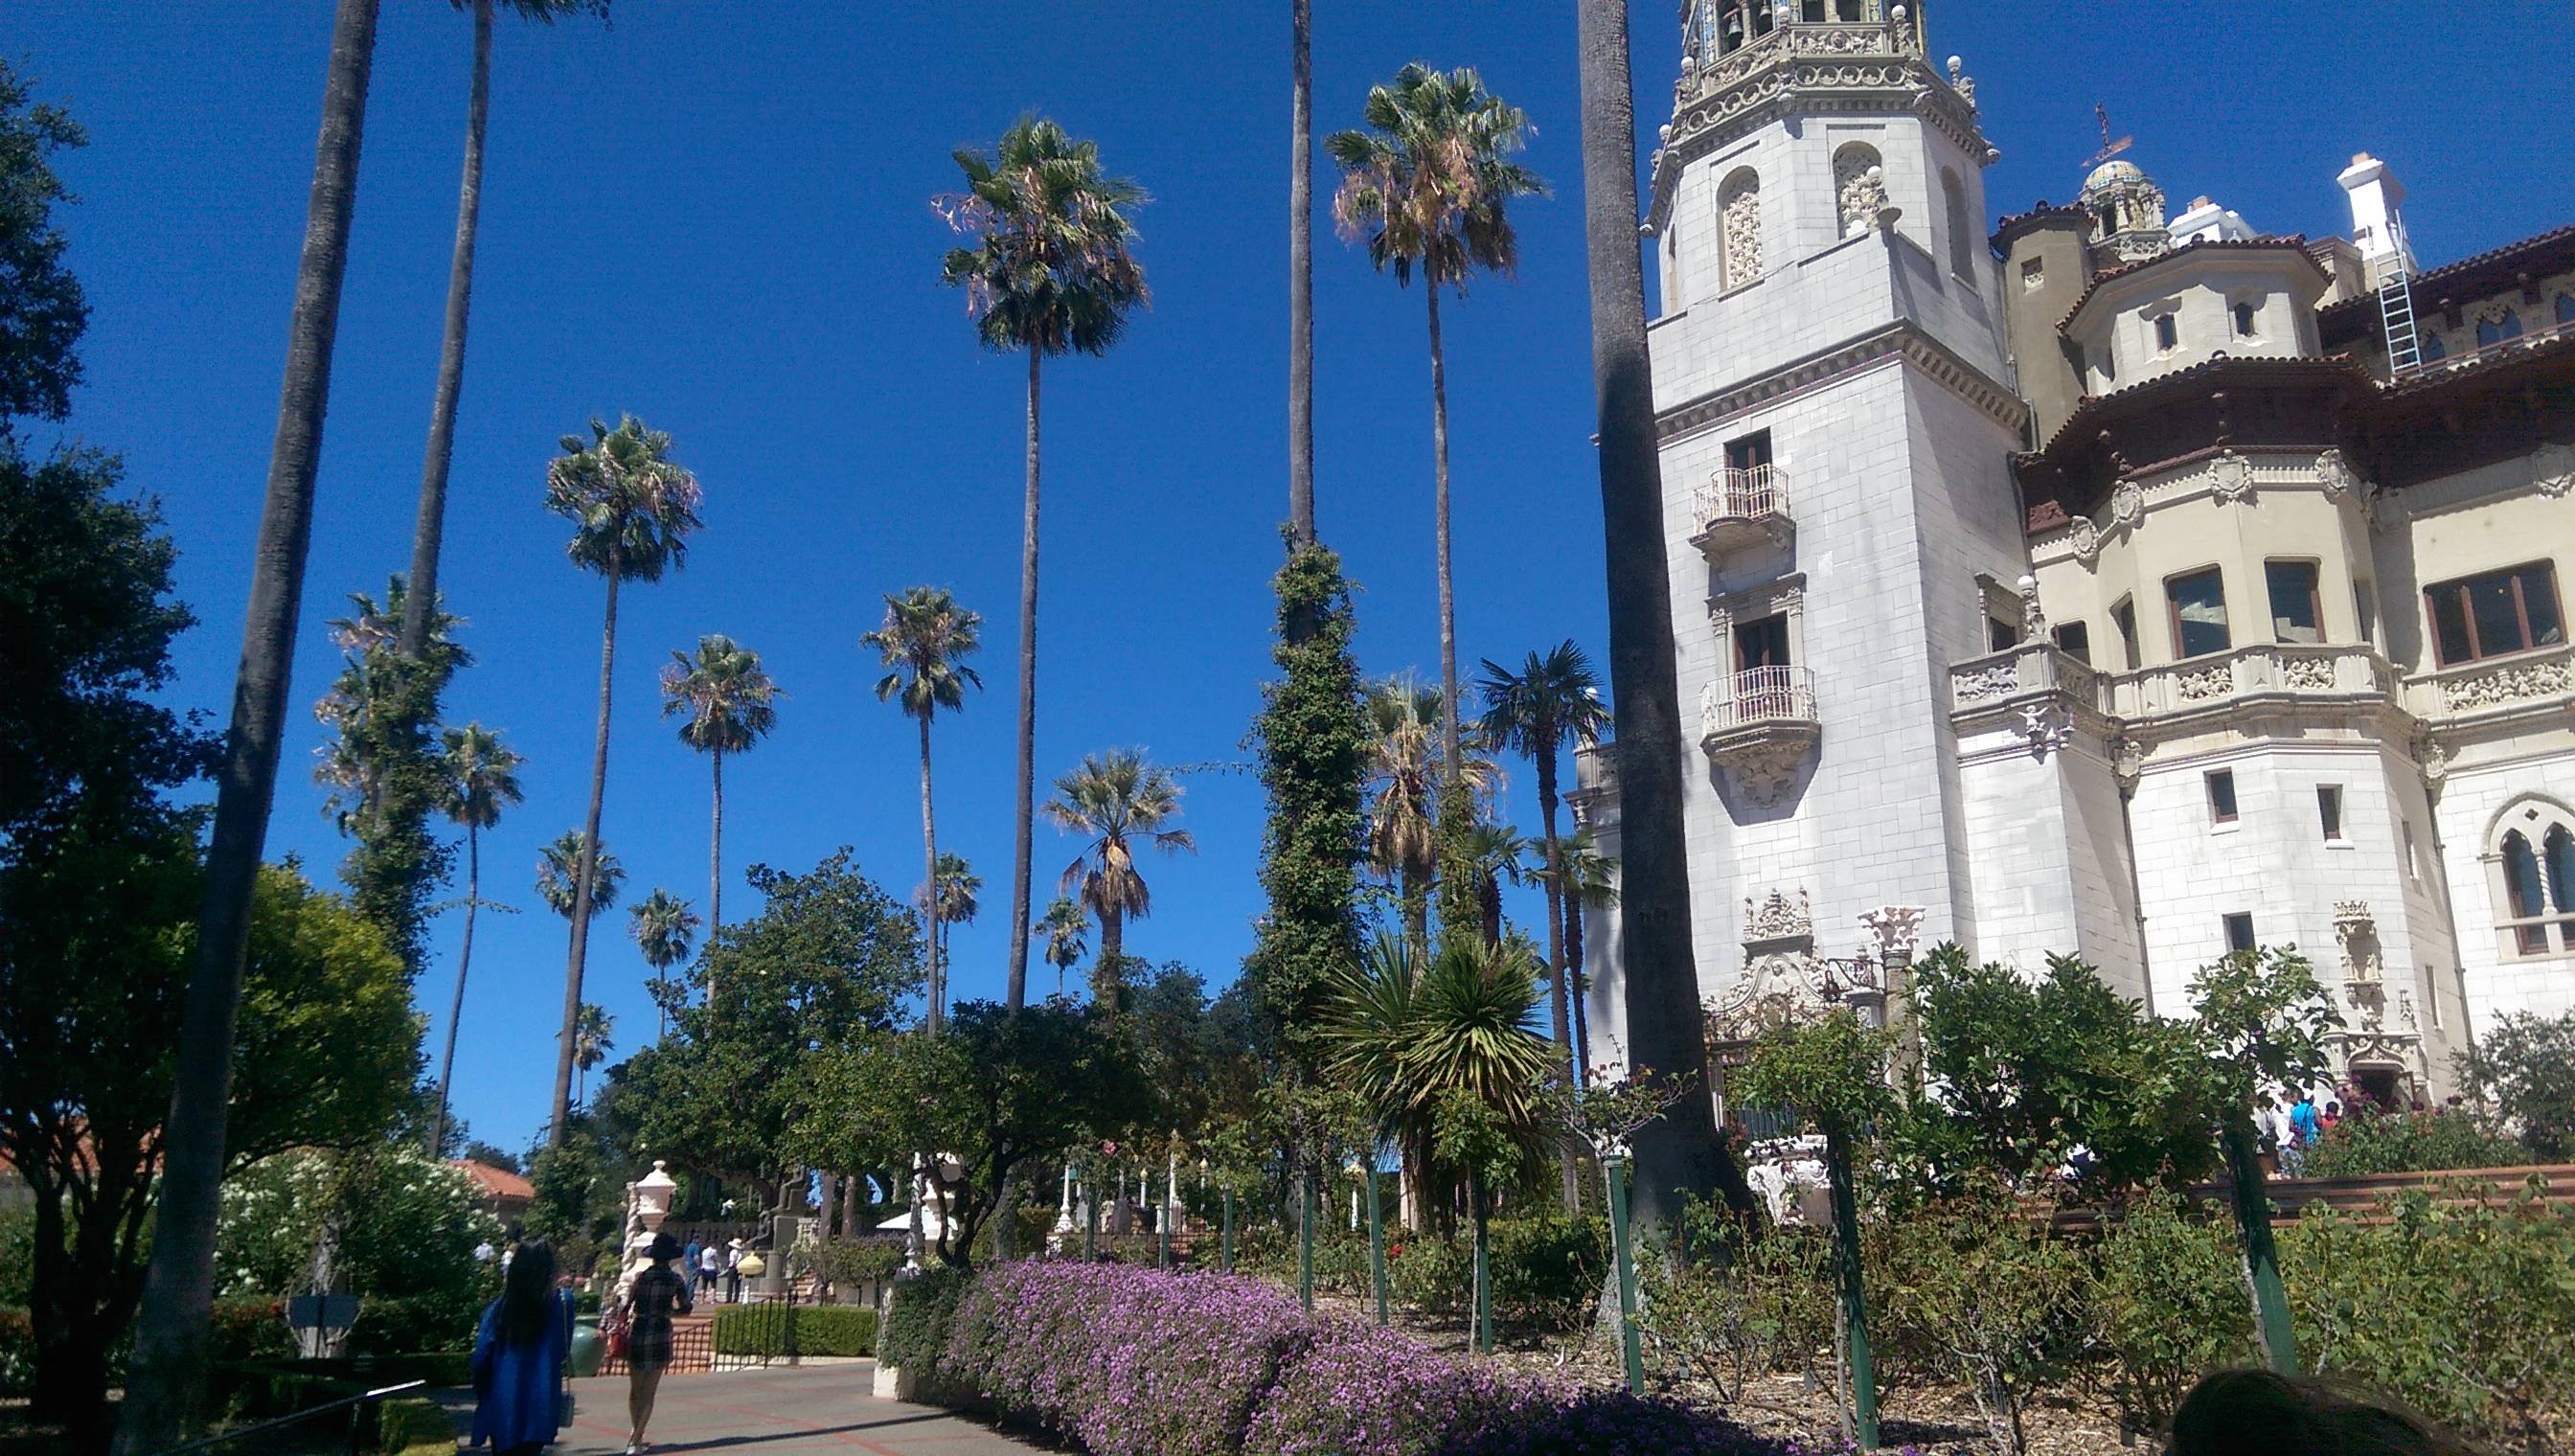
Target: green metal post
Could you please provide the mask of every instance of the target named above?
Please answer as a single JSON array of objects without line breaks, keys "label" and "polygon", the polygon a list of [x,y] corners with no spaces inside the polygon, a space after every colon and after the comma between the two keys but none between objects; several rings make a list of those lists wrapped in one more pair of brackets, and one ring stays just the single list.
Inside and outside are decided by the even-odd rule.
[{"label": "green metal post", "polygon": [[1096,1261],[1099,1218],[1099,1203],[1093,1177],[1086,1171],[1084,1179],[1085,1222],[1084,1245],[1084,1261]]},{"label": "green metal post", "polygon": [[1611,1238],[1616,1272],[1625,1377],[1630,1394],[1641,1394],[1643,1382],[1640,1334],[1637,1322],[1637,1295],[1628,1207],[1629,1194],[1627,1157],[1622,1153],[1613,1153],[1603,1159],[1607,1180]]},{"label": "green metal post", "polygon": [[1377,1172],[1371,1161],[1364,1174],[1367,1221],[1370,1249],[1371,1271],[1378,1323],[1382,1326],[1389,1322],[1387,1281],[1378,1200],[1378,1183]]},{"label": "green metal post", "polygon": [[1172,1267],[1171,1225],[1173,1210],[1177,1200],[1177,1190],[1167,1165],[1166,1196],[1161,1207],[1157,1209],[1158,1247],[1158,1265],[1166,1270]]},{"label": "green metal post", "polygon": [[2229,1119],[2225,1139],[2235,1215],[2248,1276],[2253,1289],[2257,1327],[2269,1367],[2278,1374],[2295,1377],[2299,1372],[2293,1329],[2277,1261],[2268,1197],[2253,1128],[2248,1118],[2239,1115]]},{"label": "green metal post", "polygon": [[1223,1211],[1221,1256],[1223,1269],[1231,1273],[1234,1265],[1235,1192],[1230,1186],[1223,1190]]},{"label": "green metal post", "polygon": [[1311,1312],[1313,1299],[1313,1226],[1316,1216],[1316,1192],[1311,1172],[1301,1174],[1300,1211],[1299,1293],[1303,1310]]},{"label": "green metal post", "polygon": [[1840,1291],[1841,1314],[1847,1343],[1856,1441],[1862,1451],[1875,1451],[1879,1444],[1879,1427],[1872,1355],[1867,1331],[1858,1219],[1849,1146],[1843,1134],[1826,1133],[1826,1163],[1834,1227],[1834,1253]]},{"label": "green metal post", "polygon": [[1474,1239],[1473,1260],[1473,1286],[1475,1347],[1481,1353],[1490,1354],[1493,1348],[1488,1250],[1489,1236],[1480,1177],[1470,1176],[1469,1193],[1472,1206]]}]

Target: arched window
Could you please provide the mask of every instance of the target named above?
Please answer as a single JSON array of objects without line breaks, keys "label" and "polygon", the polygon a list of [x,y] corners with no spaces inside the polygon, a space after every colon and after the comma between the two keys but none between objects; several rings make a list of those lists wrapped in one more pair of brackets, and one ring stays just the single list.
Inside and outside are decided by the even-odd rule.
[{"label": "arched window", "polygon": [[1747,167],[1730,176],[1720,191],[1719,209],[1721,222],[1722,288],[1728,291],[1748,285],[1762,277],[1762,237],[1758,175]]},{"label": "arched window", "polygon": [[2561,293],[2556,296],[2554,303],[2554,318],[2559,326],[2575,325],[2575,293]]},{"label": "arched window", "polygon": [[2417,341],[2420,360],[2426,364],[2441,361],[2446,357],[2446,347],[2438,334],[2426,331],[2420,334]]},{"label": "arched window", "polygon": [[2575,952],[2575,813],[2554,801],[2531,797],[2509,804],[2497,822],[2498,833],[2491,858],[2503,947],[2506,955],[2527,957]]},{"label": "arched window", "polygon": [[1839,212],[1841,237],[1852,237],[1874,226],[1876,212],[1884,201],[1882,180],[1873,184],[1868,177],[1870,170],[1881,166],[1879,154],[1867,144],[1852,142],[1840,147],[1833,155],[1833,177]]},{"label": "arched window", "polygon": [[1973,244],[1965,191],[1955,170],[1943,168],[1941,174],[1945,216],[1948,233],[1949,265],[1954,276],[1962,280],[1973,282]]},{"label": "arched window", "polygon": [[2499,311],[2499,317],[2495,314],[2482,315],[2477,322],[2476,337],[2480,349],[2522,336],[2522,325],[2517,312],[2507,308]]}]

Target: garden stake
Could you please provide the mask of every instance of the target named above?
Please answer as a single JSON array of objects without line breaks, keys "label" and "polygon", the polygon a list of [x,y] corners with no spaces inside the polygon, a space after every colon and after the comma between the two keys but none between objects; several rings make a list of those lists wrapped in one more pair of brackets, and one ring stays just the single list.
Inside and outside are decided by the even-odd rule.
[{"label": "garden stake", "polygon": [[1160,1268],[1169,1269],[1172,1265],[1171,1225],[1173,1212],[1177,1202],[1177,1190],[1167,1170],[1166,1197],[1162,1207],[1157,1210],[1158,1240],[1158,1260]]},{"label": "garden stake", "polygon": [[1858,1220],[1849,1147],[1842,1133],[1827,1131],[1826,1144],[1827,1171],[1834,1222],[1834,1253],[1841,1290],[1842,1322],[1846,1332],[1856,1444],[1863,1451],[1875,1451],[1880,1440],[1871,1351],[1866,1325]]},{"label": "garden stake", "polygon": [[1313,1282],[1313,1224],[1315,1217],[1315,1190],[1311,1174],[1308,1170],[1300,1175],[1300,1220],[1299,1291],[1302,1307],[1309,1314],[1312,1308]]},{"label": "garden stake", "polygon": [[1096,1261],[1099,1208],[1096,1189],[1087,1185],[1092,1181],[1086,1177],[1085,1206],[1084,1258],[1086,1262]]},{"label": "garden stake", "polygon": [[1616,1272],[1623,1361],[1626,1383],[1631,1394],[1642,1394],[1643,1374],[1636,1306],[1637,1300],[1628,1211],[1627,1158],[1623,1152],[1610,1154],[1603,1159],[1607,1182],[1611,1238]]},{"label": "garden stake", "polygon": [[1223,1210],[1221,1251],[1222,1267],[1226,1272],[1232,1272],[1234,1264],[1234,1231],[1235,1197],[1234,1190],[1230,1186],[1223,1190]]},{"label": "garden stake", "polygon": [[2257,1327],[2269,1367],[2277,1374],[2295,1377],[2299,1372],[2293,1330],[2278,1265],[2265,1183],[2249,1119],[2239,1114],[2227,1120],[2225,1145],[2242,1252],[2254,1296]]},{"label": "garden stake", "polygon": [[1372,1162],[1365,1171],[1365,1197],[1370,1248],[1371,1270],[1378,1322],[1382,1327],[1388,1323],[1388,1292],[1378,1200],[1377,1174]]}]

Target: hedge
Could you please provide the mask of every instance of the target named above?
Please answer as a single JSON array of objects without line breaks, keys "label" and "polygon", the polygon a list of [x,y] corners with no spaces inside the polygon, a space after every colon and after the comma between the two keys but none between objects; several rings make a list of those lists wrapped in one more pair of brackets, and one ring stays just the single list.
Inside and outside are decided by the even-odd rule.
[{"label": "hedge", "polygon": [[787,1306],[736,1305],[718,1309],[712,1329],[713,1350],[717,1355],[771,1357],[791,1354],[786,1337],[788,1319],[793,1319],[794,1353],[801,1356],[865,1356],[877,1353],[878,1311],[862,1306],[807,1305]]},{"label": "hedge", "polygon": [[1096,1456],[1461,1456],[1467,1452],[1597,1453],[1601,1456],[1786,1456],[1793,1448],[1674,1402],[1567,1385],[1481,1360],[1450,1360],[1416,1339],[1359,1322],[1309,1315],[1270,1284],[1216,1273],[1179,1274],[1116,1265],[1026,1261],[963,1278],[926,1278],[898,1289],[887,1325],[888,1360],[922,1368],[932,1398],[988,1402],[1003,1418],[1035,1426]]}]

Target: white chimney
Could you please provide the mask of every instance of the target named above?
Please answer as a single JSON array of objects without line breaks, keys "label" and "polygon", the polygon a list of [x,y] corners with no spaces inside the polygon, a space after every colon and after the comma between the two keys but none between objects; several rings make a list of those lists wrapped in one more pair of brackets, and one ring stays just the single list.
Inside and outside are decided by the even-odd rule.
[{"label": "white chimney", "polygon": [[2348,193],[2353,221],[2352,241],[2375,275],[2383,260],[2394,258],[2407,273],[2413,272],[2414,260],[2397,210],[2406,193],[2384,163],[2364,152],[2355,155],[2351,165],[2338,175],[2337,182]]},{"label": "white chimney", "polygon": [[2202,241],[2240,241],[2255,238],[2256,232],[2239,213],[2219,206],[2205,196],[2194,198],[2189,206],[2168,225],[2168,232],[2175,247]]}]

